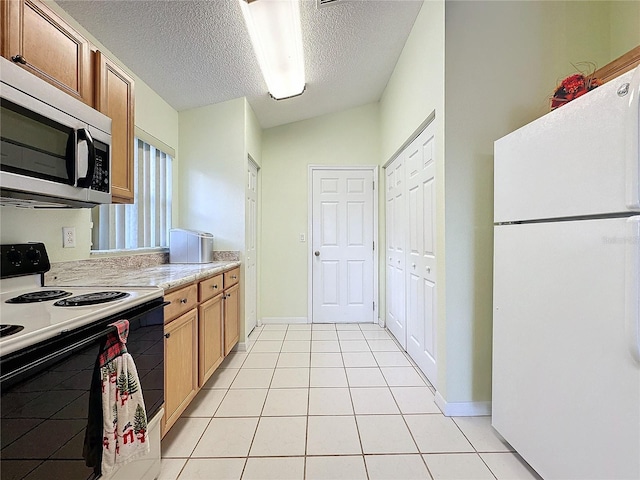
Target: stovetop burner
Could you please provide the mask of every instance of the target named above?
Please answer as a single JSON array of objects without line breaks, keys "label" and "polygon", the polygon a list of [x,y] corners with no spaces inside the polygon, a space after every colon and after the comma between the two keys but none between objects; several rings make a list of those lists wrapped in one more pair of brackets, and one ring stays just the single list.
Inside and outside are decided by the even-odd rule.
[{"label": "stovetop burner", "polygon": [[130,294],[125,292],[111,291],[103,291],[99,292],[94,292],[63,299],[54,303],[54,306],[61,306],[65,307],[72,306],[85,306],[109,302],[128,297]]},{"label": "stovetop burner", "polygon": [[19,325],[14,325],[0,324],[0,337],[3,337],[17,333],[23,330],[25,326]]},{"label": "stovetop burner", "polygon": [[6,303],[28,303],[41,302],[60,299],[71,295],[73,293],[62,290],[45,290],[41,291],[37,291],[31,292],[17,296],[6,301]]}]

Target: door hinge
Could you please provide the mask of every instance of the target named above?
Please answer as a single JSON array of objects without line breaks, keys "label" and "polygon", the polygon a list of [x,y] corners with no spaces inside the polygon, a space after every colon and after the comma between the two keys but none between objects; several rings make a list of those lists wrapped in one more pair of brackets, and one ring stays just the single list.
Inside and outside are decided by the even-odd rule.
[{"label": "door hinge", "polygon": [[375,180],[374,182],[373,180],[372,185],[373,190],[375,190]]},{"label": "door hinge", "polygon": [[373,303],[373,309],[375,312],[375,300]]},{"label": "door hinge", "polygon": [[373,241],[373,249],[375,252],[375,241]]}]

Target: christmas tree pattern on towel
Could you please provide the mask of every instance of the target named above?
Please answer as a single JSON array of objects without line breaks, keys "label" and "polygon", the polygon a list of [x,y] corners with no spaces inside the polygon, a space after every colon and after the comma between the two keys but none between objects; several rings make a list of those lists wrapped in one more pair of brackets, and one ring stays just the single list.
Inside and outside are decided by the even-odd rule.
[{"label": "christmas tree pattern on towel", "polygon": [[119,356],[111,359],[101,367],[103,422],[103,441],[102,474],[106,474],[116,466],[124,464],[149,452],[150,448],[146,436],[148,427],[145,407],[137,371],[132,357],[123,346]]}]

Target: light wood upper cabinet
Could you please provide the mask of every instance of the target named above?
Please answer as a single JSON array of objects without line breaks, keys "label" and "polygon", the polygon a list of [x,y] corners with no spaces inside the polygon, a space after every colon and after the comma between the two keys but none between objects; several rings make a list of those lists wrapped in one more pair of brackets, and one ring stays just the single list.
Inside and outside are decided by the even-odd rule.
[{"label": "light wood upper cabinet", "polygon": [[99,51],[95,53],[96,67],[96,109],[103,113],[112,119],[111,174],[111,181],[112,203],[133,203],[134,187],[134,80],[113,62]]},{"label": "light wood upper cabinet", "polygon": [[90,46],[88,41],[39,0],[2,0],[0,4],[1,26],[0,32],[2,56],[13,61],[18,65],[71,95],[92,106],[94,102]]}]

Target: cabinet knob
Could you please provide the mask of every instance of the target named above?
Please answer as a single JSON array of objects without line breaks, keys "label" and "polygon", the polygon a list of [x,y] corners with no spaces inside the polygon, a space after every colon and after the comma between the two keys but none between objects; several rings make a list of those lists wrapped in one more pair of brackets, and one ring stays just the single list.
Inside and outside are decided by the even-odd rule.
[{"label": "cabinet knob", "polygon": [[318,257],[320,256],[320,252],[319,251],[315,251],[314,254],[317,258]]},{"label": "cabinet knob", "polygon": [[210,287],[213,289],[217,289],[218,288],[217,284],[213,285]]},{"label": "cabinet knob", "polygon": [[186,299],[188,298],[182,298],[181,300],[180,298],[180,303],[182,304],[186,304],[188,300]]},{"label": "cabinet knob", "polygon": [[25,58],[21,55],[16,55],[10,58],[15,63],[23,64],[24,65],[28,63]]},{"label": "cabinet knob", "polygon": [[168,337],[169,339],[171,335],[170,333],[166,333],[165,335],[164,333],[164,337],[168,339]]},{"label": "cabinet knob", "polygon": [[234,280],[236,280],[238,277],[236,275],[232,275],[230,278]]}]

